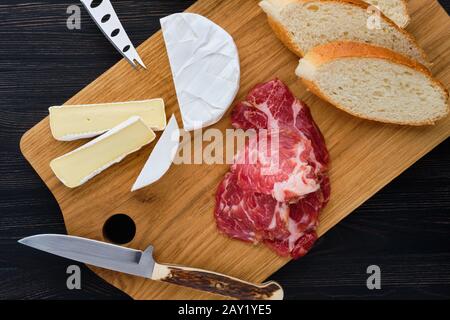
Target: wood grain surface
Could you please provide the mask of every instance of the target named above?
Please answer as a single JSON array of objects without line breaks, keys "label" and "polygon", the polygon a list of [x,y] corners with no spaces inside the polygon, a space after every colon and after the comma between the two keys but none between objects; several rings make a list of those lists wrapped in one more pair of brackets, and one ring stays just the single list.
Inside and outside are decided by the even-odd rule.
[{"label": "wood grain surface", "polygon": [[[301,88],[300,89],[295,89],[296,92],[299,93],[299,95],[301,95],[301,91],[300,90],[301,90]],[[313,108],[315,105],[313,103],[311,103],[313,105]],[[433,146],[430,146],[430,148]],[[259,248],[257,250],[260,250]],[[255,249],[252,249],[252,250],[255,250]],[[446,50],[448,50],[448,48]],[[445,48],[444,48],[445,49]],[[295,86],[294,86],[295,87]],[[312,98],[311,98],[312,99]],[[145,157],[144,157],[145,158]],[[134,161],[134,160],[133,161]],[[171,262],[172,262],[172,261]]]}]

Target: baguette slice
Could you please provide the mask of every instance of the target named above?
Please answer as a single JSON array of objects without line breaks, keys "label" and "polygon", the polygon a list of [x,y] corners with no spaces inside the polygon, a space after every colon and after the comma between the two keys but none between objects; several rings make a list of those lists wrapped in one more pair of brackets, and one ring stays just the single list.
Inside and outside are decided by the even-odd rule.
[{"label": "baguette slice", "polygon": [[376,7],[386,16],[396,23],[399,27],[404,28],[409,24],[410,18],[405,0],[363,0],[366,2]]},{"label": "baguette slice", "polygon": [[393,50],[411,58],[423,64],[428,65],[425,53],[418,45],[412,36],[389,19],[380,13],[379,27],[374,21],[374,14],[368,9],[370,5],[358,0],[263,0],[259,4],[267,14],[269,23],[277,36],[288,48],[299,56],[303,56],[313,47],[335,41],[353,41],[371,44]]},{"label": "baguette slice", "polygon": [[431,125],[436,121],[445,117],[449,111],[448,100],[449,94],[445,87],[438,81],[434,79],[426,67],[406,57],[387,49],[366,44],[351,42],[335,42],[313,48],[300,62],[296,72],[310,90],[315,94],[339,108],[358,117],[388,123],[407,125]]}]

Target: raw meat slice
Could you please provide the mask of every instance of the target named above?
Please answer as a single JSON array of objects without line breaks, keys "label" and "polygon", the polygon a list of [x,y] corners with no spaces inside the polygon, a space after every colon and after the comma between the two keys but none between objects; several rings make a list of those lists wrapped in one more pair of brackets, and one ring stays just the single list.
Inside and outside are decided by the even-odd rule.
[{"label": "raw meat slice", "polygon": [[289,128],[278,131],[274,131],[269,134],[252,136],[246,144],[244,149],[238,155],[232,168],[238,178],[240,187],[245,190],[271,195],[279,202],[292,202],[296,201],[301,197],[314,192],[320,188],[320,184],[321,166],[317,165],[311,141],[304,136]]},{"label": "raw meat slice", "polygon": [[[308,107],[294,97],[287,87],[279,79],[274,80],[257,86],[250,92],[245,101],[238,104],[232,114],[233,127],[244,129],[267,129],[268,135],[266,143],[260,146],[259,135],[252,137],[238,154],[235,163],[218,188],[216,196],[215,218],[220,231],[233,238],[255,243],[262,242],[282,256],[301,257],[309,251],[316,240],[320,212],[328,203],[330,196],[330,185],[328,175],[329,156],[323,136],[312,118]],[[270,143],[277,138],[276,148],[269,148]],[[278,155],[276,164],[273,155]]]},{"label": "raw meat slice", "polygon": [[[259,146],[255,138],[246,145],[246,149],[237,158],[237,164],[232,167],[232,171],[236,171],[239,177],[240,186],[244,188],[267,194],[271,194],[279,201],[287,201],[292,202],[300,197],[317,190],[321,181],[321,177],[328,168],[329,156],[323,136],[315,123],[307,106],[294,97],[287,86],[281,81],[277,79],[258,85],[250,92],[245,101],[238,104],[232,112],[232,123],[234,127],[245,130],[252,129],[267,129],[271,135],[278,134],[279,140],[278,149],[272,151],[278,152],[278,162],[274,164],[271,160],[271,153]],[[252,154],[258,154],[258,161],[249,161],[248,156]],[[263,144],[268,147],[271,143],[269,138],[267,143]],[[264,168],[264,177],[260,172]]]},{"label": "raw meat slice", "polygon": [[279,202],[267,195],[242,190],[238,185],[236,174],[229,172],[220,185],[216,195],[216,201],[215,218],[220,231],[232,238],[254,243],[263,242],[283,257],[291,255],[294,259],[302,257],[310,250],[317,238],[316,230],[319,223],[318,217],[321,209],[328,203],[330,191],[328,178],[324,179],[321,189],[303,198],[294,204]]},{"label": "raw meat slice", "polygon": [[[267,195],[250,192],[245,192],[237,185],[237,175],[228,172],[219,187],[216,196],[216,206],[215,215],[218,227],[224,233],[233,238],[239,239],[244,241],[257,243],[261,241],[265,238],[265,232],[269,230],[275,218],[280,210],[277,203],[271,196]],[[285,209],[281,207],[281,212]]]},{"label": "raw meat slice", "polygon": [[298,202],[290,205],[288,230],[290,231],[290,235],[284,239],[279,237],[274,240],[265,239],[264,243],[279,254],[286,256],[290,254],[294,259],[298,259],[308,253],[317,239],[317,229],[319,225],[319,215],[321,210],[328,204],[330,193],[330,186],[328,177],[325,177],[321,185],[321,189],[314,193],[309,194]]},{"label": "raw meat slice", "polygon": [[312,118],[309,108],[302,102],[295,98],[286,85],[278,79],[269,82],[257,85],[248,95],[245,101],[240,103],[233,109],[232,116],[232,123],[234,127],[246,130],[249,129],[276,129],[289,127],[294,128],[304,135],[310,140],[314,150],[317,161],[326,167],[329,161],[329,156],[322,133]]}]

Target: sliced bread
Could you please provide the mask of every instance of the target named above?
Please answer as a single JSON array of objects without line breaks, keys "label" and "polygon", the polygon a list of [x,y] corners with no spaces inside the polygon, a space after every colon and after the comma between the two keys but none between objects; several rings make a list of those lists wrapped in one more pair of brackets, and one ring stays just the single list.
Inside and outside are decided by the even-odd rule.
[{"label": "sliced bread", "polygon": [[411,35],[382,14],[379,15],[379,24],[373,24],[374,15],[368,9],[370,5],[358,0],[263,0],[259,4],[267,14],[269,23],[280,40],[291,50],[299,56],[303,56],[313,47],[335,41],[355,41],[377,45],[400,53],[425,65],[429,64],[424,51],[420,48]]},{"label": "sliced bread", "polygon": [[341,109],[353,115],[363,118],[382,122],[409,125],[426,125],[431,124],[447,115],[449,111],[448,100],[448,91],[440,82],[433,78],[427,68],[408,58],[385,48],[354,42],[334,42],[313,48],[300,62],[296,73],[313,93]]},{"label": "sliced bread", "polygon": [[405,0],[363,0],[366,2],[376,7],[386,16],[396,23],[399,27],[404,28],[409,24],[410,18]]}]

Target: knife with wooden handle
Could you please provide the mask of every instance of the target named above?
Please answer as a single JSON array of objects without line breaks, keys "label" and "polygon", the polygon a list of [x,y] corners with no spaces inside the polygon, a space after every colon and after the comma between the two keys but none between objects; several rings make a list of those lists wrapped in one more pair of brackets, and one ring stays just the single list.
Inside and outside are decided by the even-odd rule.
[{"label": "knife with wooden handle", "polygon": [[279,284],[275,282],[269,282],[259,285],[254,284],[225,275],[204,270],[174,265],[167,265],[155,263],[153,272],[152,279],[166,282],[199,290],[243,300],[283,300],[283,290]]},{"label": "knife with wooden handle", "polygon": [[42,251],[73,260],[102,268],[173,284],[241,300],[282,300],[284,296],[282,287],[277,282],[268,282],[260,285],[254,284],[225,275],[209,271],[184,266],[159,264],[153,259],[153,246],[148,247],[145,251],[141,251],[98,241],[72,236],[49,234],[33,236],[19,240],[20,243]]}]

